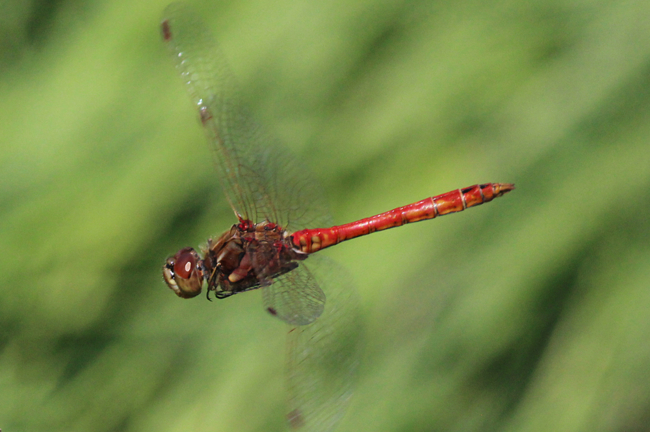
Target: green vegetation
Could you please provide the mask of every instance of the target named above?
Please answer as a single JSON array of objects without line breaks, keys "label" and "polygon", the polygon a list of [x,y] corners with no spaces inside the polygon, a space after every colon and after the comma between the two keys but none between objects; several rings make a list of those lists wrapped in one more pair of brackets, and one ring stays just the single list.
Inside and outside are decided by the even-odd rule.
[{"label": "green vegetation", "polygon": [[[477,182],[514,182],[518,190],[477,209],[351,241],[322,253],[347,266],[355,281],[361,301],[366,338],[357,392],[339,431],[650,431],[650,2],[507,1],[503,2],[374,1],[348,2],[193,2],[221,43],[246,100],[260,122],[304,160],[304,168],[320,180],[336,222],[343,223]],[[0,227],[0,428],[4,431],[281,431],[286,403],[283,378],[286,326],[263,311],[259,290],[220,301],[180,300],[162,283],[161,266],[180,246],[196,246],[227,229],[235,220],[218,186],[200,124],[160,39],[158,25],[165,1],[103,1],[90,4],[69,0],[47,7],[39,2],[5,2],[0,23]]]}]

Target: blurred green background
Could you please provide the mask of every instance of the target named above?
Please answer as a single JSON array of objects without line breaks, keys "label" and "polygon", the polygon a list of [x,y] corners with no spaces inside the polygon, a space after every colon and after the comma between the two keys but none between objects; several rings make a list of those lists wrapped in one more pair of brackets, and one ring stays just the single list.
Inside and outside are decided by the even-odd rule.
[{"label": "blurred green background", "polygon": [[[196,1],[190,2],[204,17],[220,42],[247,101],[257,118],[300,156],[322,184],[336,222],[343,223],[461,187],[483,182],[515,182],[518,190],[490,204],[463,213],[378,234],[338,246],[324,253],[347,266],[357,282],[366,329],[366,346],[356,395],[339,431],[650,431],[650,1],[633,1],[276,1]],[[4,431],[280,431],[284,426],[285,395],[283,377],[285,325],[262,312],[260,291],[216,302],[179,300],[163,284],[160,270],[165,258],[183,246],[196,246],[235,222],[220,192],[196,114],[159,38],[158,23],[167,1],[2,1],[0,5],[0,251],[0,427]]]}]

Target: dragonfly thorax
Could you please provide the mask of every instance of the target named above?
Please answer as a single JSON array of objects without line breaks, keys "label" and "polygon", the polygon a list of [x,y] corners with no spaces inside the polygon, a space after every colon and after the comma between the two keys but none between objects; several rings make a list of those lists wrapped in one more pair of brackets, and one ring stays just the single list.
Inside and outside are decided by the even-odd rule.
[{"label": "dragonfly thorax", "polygon": [[256,224],[242,219],[219,237],[216,241],[209,239],[206,247],[202,248],[203,259],[199,259],[198,254],[191,248],[183,248],[173,257],[169,257],[163,269],[164,278],[168,285],[179,297],[190,298],[199,295],[205,282],[209,294],[212,290],[217,298],[224,298],[234,294],[270,285],[275,278],[298,267],[297,261],[303,260],[308,256],[294,247],[287,232],[276,224],[267,221]]}]

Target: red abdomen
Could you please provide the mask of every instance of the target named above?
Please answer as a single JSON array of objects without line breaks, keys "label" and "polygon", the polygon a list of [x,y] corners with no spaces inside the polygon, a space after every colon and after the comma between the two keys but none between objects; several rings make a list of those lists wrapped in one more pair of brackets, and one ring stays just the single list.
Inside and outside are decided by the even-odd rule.
[{"label": "red abdomen", "polygon": [[432,197],[367,218],[350,223],[329,228],[306,229],[295,232],[292,236],[293,244],[303,252],[312,253],[322,249],[356,237],[414,222],[435,218],[435,217],[461,211],[490,201],[514,189],[514,184],[488,183],[456,190]]}]

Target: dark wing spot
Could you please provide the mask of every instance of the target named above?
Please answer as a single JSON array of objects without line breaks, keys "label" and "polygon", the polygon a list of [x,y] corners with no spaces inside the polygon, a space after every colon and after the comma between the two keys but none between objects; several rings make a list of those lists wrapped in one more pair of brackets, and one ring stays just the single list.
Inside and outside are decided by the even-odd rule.
[{"label": "dark wing spot", "polygon": [[271,315],[276,316],[277,316],[277,312],[275,308],[271,307],[268,307],[267,310]]},{"label": "dark wing spot", "polygon": [[299,409],[295,409],[288,413],[287,415],[287,419],[291,428],[295,430],[298,429],[302,428],[304,425],[304,420],[302,416],[301,412]]},{"label": "dark wing spot", "polygon": [[211,119],[212,119],[212,115],[207,106],[202,105],[199,109],[200,117],[202,124],[204,124]]},{"label": "dark wing spot", "polygon": [[172,35],[168,20],[164,20],[161,24],[161,28],[163,37],[165,41],[170,41],[172,37]]}]

